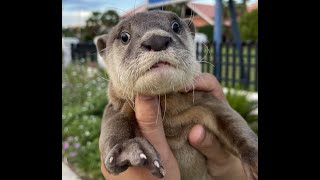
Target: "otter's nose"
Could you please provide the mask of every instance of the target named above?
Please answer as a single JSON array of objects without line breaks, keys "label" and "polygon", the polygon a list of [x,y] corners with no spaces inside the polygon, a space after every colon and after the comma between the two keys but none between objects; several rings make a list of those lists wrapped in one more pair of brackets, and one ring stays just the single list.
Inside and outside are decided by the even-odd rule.
[{"label": "otter's nose", "polygon": [[153,50],[154,51],[159,51],[166,50],[171,40],[171,37],[162,36],[158,35],[153,35],[147,40],[142,43],[142,46],[149,50],[149,51]]}]

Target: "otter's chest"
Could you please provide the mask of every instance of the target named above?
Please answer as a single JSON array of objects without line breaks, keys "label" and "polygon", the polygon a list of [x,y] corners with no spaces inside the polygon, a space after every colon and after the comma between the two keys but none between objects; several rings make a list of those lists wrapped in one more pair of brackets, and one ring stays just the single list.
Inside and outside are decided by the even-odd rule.
[{"label": "otter's chest", "polygon": [[213,119],[213,113],[206,107],[205,103],[208,99],[203,98],[204,93],[195,93],[175,93],[160,97],[161,114],[163,121],[164,130],[167,138],[168,142],[172,149],[180,149],[184,144],[188,143],[188,135],[192,127],[197,124],[201,124],[207,126]]},{"label": "otter's chest", "polygon": [[207,101],[211,101],[210,96],[207,96],[206,93],[197,92],[195,93],[181,94],[179,93],[163,96],[160,99],[161,112],[163,120],[163,124],[166,137],[168,143],[172,151],[178,162],[180,168],[181,174],[183,180],[193,180],[195,176],[198,179],[207,179],[206,161],[203,155],[197,150],[190,145],[188,141],[188,136],[192,127],[197,124],[201,124],[205,126],[205,127],[210,126],[212,127],[214,119],[214,112],[211,111],[206,104]]},{"label": "otter's chest", "polygon": [[170,148],[178,162],[181,174],[181,180],[194,180],[195,178],[201,180],[205,180],[207,176],[206,165],[206,161],[204,156],[197,150],[190,145],[188,141],[188,135],[191,129],[195,124],[191,119],[187,119],[184,121],[189,123],[169,123],[177,119],[169,117],[163,121],[165,134],[166,134],[166,138]]}]

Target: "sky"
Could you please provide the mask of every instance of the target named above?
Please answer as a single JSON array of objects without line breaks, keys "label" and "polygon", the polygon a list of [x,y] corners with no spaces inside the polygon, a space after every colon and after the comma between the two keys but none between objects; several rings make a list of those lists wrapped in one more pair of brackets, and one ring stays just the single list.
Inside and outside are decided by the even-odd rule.
[{"label": "sky", "polygon": [[[116,10],[120,15],[124,13],[145,2],[147,1],[145,0],[62,0],[62,25],[63,27],[74,26],[84,25],[85,24],[85,20],[90,16],[92,11],[97,11],[104,12],[109,9]],[[193,2],[199,3],[210,4],[214,4],[215,0],[193,0]],[[248,0],[248,3],[254,2],[256,0]],[[239,1],[241,0],[237,0],[235,1]]]}]

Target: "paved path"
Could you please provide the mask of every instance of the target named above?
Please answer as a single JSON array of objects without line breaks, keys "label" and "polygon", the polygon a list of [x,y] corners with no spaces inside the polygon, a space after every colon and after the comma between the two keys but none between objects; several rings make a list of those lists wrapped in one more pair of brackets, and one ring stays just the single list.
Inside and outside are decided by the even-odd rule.
[{"label": "paved path", "polygon": [[81,180],[66,164],[62,162],[62,180]]}]

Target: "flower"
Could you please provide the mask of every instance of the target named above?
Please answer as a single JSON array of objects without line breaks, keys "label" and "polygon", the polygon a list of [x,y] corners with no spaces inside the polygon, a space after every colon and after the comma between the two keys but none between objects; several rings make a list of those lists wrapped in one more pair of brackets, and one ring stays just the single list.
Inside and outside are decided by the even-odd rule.
[{"label": "flower", "polygon": [[70,152],[69,155],[71,157],[75,157],[77,154],[77,152]]},{"label": "flower", "polygon": [[70,142],[71,140],[72,142],[74,138],[71,136],[70,136],[66,139]]},{"label": "flower", "polygon": [[89,131],[85,131],[85,136],[89,136],[90,134],[90,132]]},{"label": "flower", "polygon": [[63,147],[65,150],[69,148],[69,143],[68,142],[64,142],[63,145]]},{"label": "flower", "polygon": [[77,150],[80,146],[80,145],[81,144],[77,143],[74,145]]}]

